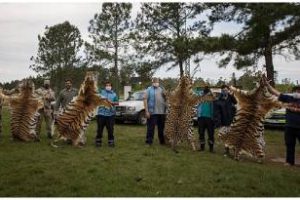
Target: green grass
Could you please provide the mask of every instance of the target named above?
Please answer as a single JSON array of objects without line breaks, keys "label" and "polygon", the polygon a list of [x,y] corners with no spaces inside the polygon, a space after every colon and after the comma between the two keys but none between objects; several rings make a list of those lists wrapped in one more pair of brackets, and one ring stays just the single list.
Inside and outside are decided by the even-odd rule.
[{"label": "green grass", "polygon": [[[105,142],[99,150],[94,147],[94,138],[96,130],[96,125],[94,120],[88,129],[88,141],[86,146],[81,149],[66,145],[56,148],[51,147],[45,133],[42,134],[42,141],[38,143],[27,143],[11,141],[9,131],[9,121],[7,111],[5,111],[4,128],[0,141],[0,197],[7,197],[221,197],[300,197],[300,192],[297,188],[300,183],[300,167],[285,167],[280,163],[269,161],[273,157],[284,157],[284,150],[283,133],[279,131],[266,131],[267,157],[263,165],[245,157],[239,162],[222,156],[223,148],[221,143],[217,141],[215,155],[208,152],[194,152],[185,144],[180,145],[178,155],[167,147],[158,145],[156,132],[154,146],[148,147],[144,144],[146,127],[135,125],[115,125],[116,148],[109,148]],[[106,131],[104,140],[108,141]],[[299,146],[296,153],[299,155]],[[195,129],[195,137],[198,135]]]}]

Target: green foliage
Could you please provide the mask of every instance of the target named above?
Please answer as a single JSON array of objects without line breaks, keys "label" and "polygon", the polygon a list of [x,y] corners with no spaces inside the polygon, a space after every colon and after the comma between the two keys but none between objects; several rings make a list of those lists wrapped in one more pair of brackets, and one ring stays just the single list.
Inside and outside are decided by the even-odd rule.
[{"label": "green foliage", "polygon": [[[93,19],[90,22],[90,26],[87,28],[90,33],[90,38],[92,39],[92,43],[87,43],[85,44],[87,51],[90,64],[91,63],[95,63],[100,64],[111,69],[109,78],[112,79],[112,82],[117,92],[117,94],[120,89],[120,82],[119,84],[120,73],[119,71],[120,65],[127,61],[128,57],[126,53],[131,37],[130,30],[134,24],[130,21],[131,15],[132,3],[103,3],[101,13],[95,14]],[[126,69],[124,69],[121,77],[126,80],[122,80],[123,83],[127,81],[123,73],[128,70],[128,64]],[[130,73],[133,70],[129,70]]]},{"label": "green foliage", "polygon": [[183,75],[183,64],[190,56],[189,43],[194,34],[198,33],[200,37],[208,34],[209,30],[205,25],[205,21],[195,21],[194,18],[204,10],[202,4],[186,3],[143,3],[141,7],[141,11],[137,16],[135,37],[137,42],[135,46],[139,53],[143,55],[146,54],[150,56],[144,61],[151,64],[157,68],[165,64],[170,63],[172,68],[178,65],[180,70],[180,75]]},{"label": "green foliage", "polygon": [[160,83],[166,90],[174,90],[175,88],[178,84],[178,79],[174,78],[165,78],[161,80]]},{"label": "green foliage", "polygon": [[292,89],[294,86],[294,84],[276,84],[275,86],[278,91],[284,93],[292,93]]},{"label": "green foliage", "polygon": [[[270,159],[279,157],[283,158],[285,150],[282,131],[266,131],[265,135],[267,146],[267,158],[263,164],[259,164],[244,156],[239,162],[223,157],[224,147],[220,141],[216,140],[216,153],[212,154],[207,151],[203,152],[192,152],[186,144],[180,144],[178,154],[174,153],[171,149],[165,146],[160,146],[156,136],[152,147],[147,147],[144,143],[146,131],[146,126],[128,125],[115,125],[116,148],[108,148],[107,143],[106,130],[104,134],[103,146],[97,150],[94,145],[94,139],[96,132],[96,124],[94,120],[87,129],[87,145],[82,148],[77,148],[61,143],[59,148],[51,147],[43,129],[41,142],[33,143],[14,142],[10,140],[9,127],[9,116],[5,108],[4,113],[3,134],[0,141],[0,157],[1,161],[0,170],[0,197],[7,197],[298,197],[300,193],[294,186],[299,185],[300,176],[298,167],[284,167],[282,163],[274,163]],[[296,155],[300,154],[300,149],[296,147]],[[194,138],[199,138],[196,129]]]},{"label": "green foliage", "polygon": [[[31,70],[32,69],[37,72],[41,75],[53,79],[57,85],[63,85],[63,79],[69,75],[65,73],[79,65],[80,59],[78,53],[83,42],[78,28],[67,21],[50,27],[46,26],[45,30],[44,35],[38,35],[39,45],[38,52],[36,57],[31,57],[31,60],[35,63],[30,66]],[[61,87],[56,87],[57,90],[61,89]]]},{"label": "green foliage", "polygon": [[134,66],[135,71],[138,75],[140,78],[142,82],[142,86],[146,87],[147,85],[151,84],[151,80],[155,71],[155,69],[152,64],[153,63],[139,62]]},{"label": "green foliage", "polygon": [[134,73],[134,66],[132,65],[124,65],[120,70],[120,76],[121,82],[121,86],[129,85],[130,84],[130,80]]},{"label": "green foliage", "polygon": [[240,87],[245,90],[250,90],[254,88],[259,79],[259,77],[260,73],[251,71],[252,70],[246,69],[244,74],[237,80],[237,83],[236,81],[238,87]]},{"label": "green foliage", "polygon": [[35,63],[30,66],[30,68],[39,73],[49,75],[55,70],[59,68],[73,68],[79,61],[81,59],[76,56],[82,44],[81,36],[78,28],[66,21],[60,24],[55,25],[50,27],[46,26],[44,36],[38,35],[39,45],[38,53],[36,57],[32,57],[31,60]]},{"label": "green foliage", "polygon": [[221,54],[230,53],[227,57],[219,62],[220,66],[226,66],[231,60],[235,60],[235,66],[239,69],[245,67],[257,65],[259,58],[264,58],[268,77],[274,84],[274,77],[273,54],[283,54],[287,51],[297,59],[299,59],[300,51],[299,47],[300,23],[300,5],[297,3],[216,3],[207,5],[211,10],[211,14],[209,17],[211,24],[222,21],[227,22],[235,22],[242,25],[242,29],[238,34],[234,35],[223,34],[219,37],[212,37],[207,40],[203,40],[201,37],[193,42],[193,52],[204,51],[208,53],[215,52],[220,52]]}]

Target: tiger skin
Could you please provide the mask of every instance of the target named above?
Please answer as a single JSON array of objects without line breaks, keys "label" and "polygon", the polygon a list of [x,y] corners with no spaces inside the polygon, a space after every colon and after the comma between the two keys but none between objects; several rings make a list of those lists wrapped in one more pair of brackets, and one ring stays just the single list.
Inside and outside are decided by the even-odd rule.
[{"label": "tiger skin", "polygon": [[37,121],[39,115],[38,110],[44,106],[42,100],[37,97],[34,93],[35,89],[33,81],[25,78],[19,86],[19,92],[10,96],[6,95],[1,91],[1,97],[3,102],[3,100],[9,104],[11,113],[11,128],[12,138],[17,140],[24,141],[39,141],[38,137],[35,130],[36,129]]},{"label": "tiger skin", "polygon": [[251,157],[254,157],[257,161],[261,162],[265,155],[264,127],[263,123],[266,115],[268,112],[275,108],[279,108],[283,105],[277,100],[278,99],[269,92],[266,83],[266,77],[262,76],[259,83],[257,87],[250,91],[244,91],[231,86],[230,88],[233,92],[238,102],[237,112],[232,123],[230,127],[224,127],[220,128],[218,135],[225,145],[227,147],[234,150],[234,159],[239,160],[241,154],[245,154]]},{"label": "tiger skin", "polygon": [[[78,92],[78,96],[74,97],[74,99],[68,104],[66,108],[62,113],[58,114],[56,121],[56,129],[58,133],[58,138],[53,142],[56,142],[62,139],[67,140],[67,139],[71,140],[74,146],[81,146],[85,144],[85,131],[88,126],[91,119],[94,115],[95,110],[99,105],[103,105],[109,107],[113,106],[109,101],[100,98],[97,93],[97,74],[94,72],[87,72],[84,80]],[[51,144],[55,147],[58,147],[53,143]]]},{"label": "tiger skin", "polygon": [[169,143],[174,151],[177,152],[176,148],[177,144],[184,140],[185,140],[191,145],[194,152],[196,149],[195,141],[193,131],[193,118],[195,111],[194,107],[198,104],[205,101],[211,101],[215,99],[212,95],[200,96],[195,95],[192,90],[192,79],[188,76],[185,75],[180,78],[177,86],[174,91],[167,93],[166,97],[168,105],[168,110],[166,118],[165,127],[165,135],[167,143]]}]

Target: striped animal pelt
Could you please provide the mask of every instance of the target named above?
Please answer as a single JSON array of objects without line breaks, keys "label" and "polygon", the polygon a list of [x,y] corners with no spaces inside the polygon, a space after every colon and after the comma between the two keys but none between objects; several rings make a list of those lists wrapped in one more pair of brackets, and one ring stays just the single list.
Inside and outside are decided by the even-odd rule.
[{"label": "striped animal pelt", "polygon": [[[1,95],[0,100],[0,137],[2,134],[2,108],[4,100],[4,99]],[[1,94],[2,92],[2,88],[0,88]]]},{"label": "striped animal pelt", "polygon": [[41,99],[37,98],[34,94],[34,84],[30,79],[25,79],[19,86],[20,92],[12,96],[7,96],[2,93],[2,97],[7,101],[10,107],[11,115],[11,131],[13,139],[24,141],[35,141],[39,140],[35,130],[36,129],[37,121],[39,115],[38,110],[43,107],[43,103]]},{"label": "striped animal pelt", "polygon": [[174,151],[177,152],[176,149],[177,144],[184,140],[188,142],[192,147],[193,150],[196,150],[193,131],[193,117],[195,113],[194,107],[201,102],[214,100],[214,98],[211,94],[204,96],[198,96],[193,93],[192,88],[192,79],[188,76],[182,76],[179,80],[179,82],[175,90],[166,94],[167,97],[168,109],[165,125],[165,136],[167,140],[167,143],[169,143]]},{"label": "striped animal pelt", "polygon": [[90,121],[94,114],[95,110],[99,105],[103,105],[108,107],[112,106],[110,102],[106,100],[100,98],[97,93],[97,76],[92,72],[88,72],[85,77],[84,82],[82,83],[77,96],[69,103],[64,111],[57,116],[56,123],[56,129],[58,133],[58,138],[55,142],[61,139],[67,139],[71,140],[74,146],[83,145],[85,144],[85,131],[88,126]]},{"label": "striped animal pelt", "polygon": [[266,84],[266,79],[263,75],[259,83],[253,90],[249,91],[244,91],[231,86],[231,89],[238,102],[237,112],[234,118],[233,122],[230,127],[226,127],[220,128],[218,135],[225,145],[227,147],[234,150],[234,159],[239,160],[241,154],[246,154],[257,159],[258,161],[262,161],[265,155],[264,125],[263,123],[266,115],[272,109],[281,107],[282,105],[277,99],[276,97],[269,93]]}]

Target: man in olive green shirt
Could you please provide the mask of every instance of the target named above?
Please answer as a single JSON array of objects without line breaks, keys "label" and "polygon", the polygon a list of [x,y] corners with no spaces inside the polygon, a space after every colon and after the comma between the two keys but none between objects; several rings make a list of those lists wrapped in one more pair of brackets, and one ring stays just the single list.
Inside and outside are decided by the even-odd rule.
[{"label": "man in olive green shirt", "polygon": [[56,102],[55,109],[57,111],[61,111],[65,109],[68,104],[69,103],[70,103],[73,98],[73,97],[77,96],[78,92],[78,90],[72,87],[72,81],[70,79],[66,79],[65,82],[65,87],[59,94],[58,98]]}]

